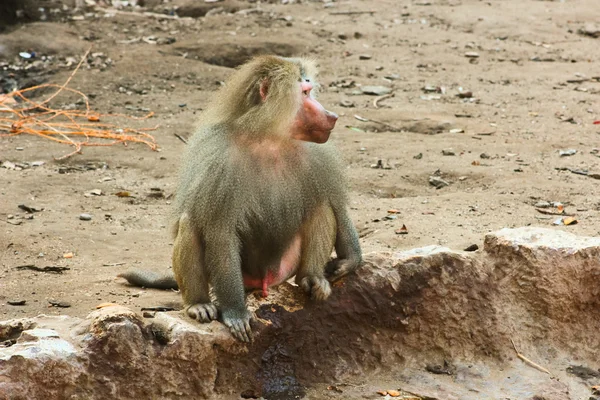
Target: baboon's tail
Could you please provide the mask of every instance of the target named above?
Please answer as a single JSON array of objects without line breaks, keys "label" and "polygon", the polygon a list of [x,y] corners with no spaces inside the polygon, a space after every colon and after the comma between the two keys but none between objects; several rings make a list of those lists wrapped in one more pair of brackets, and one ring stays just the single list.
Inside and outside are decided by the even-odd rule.
[{"label": "baboon's tail", "polygon": [[139,287],[163,289],[164,290],[173,289],[177,290],[178,286],[172,273],[158,273],[146,270],[131,270],[119,274],[116,276],[126,279],[130,285]]}]

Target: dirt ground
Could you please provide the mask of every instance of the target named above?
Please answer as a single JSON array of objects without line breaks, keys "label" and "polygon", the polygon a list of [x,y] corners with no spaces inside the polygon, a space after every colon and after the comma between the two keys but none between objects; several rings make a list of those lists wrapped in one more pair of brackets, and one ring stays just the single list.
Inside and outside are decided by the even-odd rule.
[{"label": "dirt ground", "polygon": [[[457,0],[296,2],[256,2],[146,1],[143,8],[124,7],[117,14],[102,1],[78,10],[67,0],[41,2],[20,15],[15,25],[4,25],[0,38],[0,92],[44,82],[62,84],[71,74],[80,57],[92,45],[90,56],[68,85],[88,95],[95,111],[140,116],[152,110],[155,117],[145,121],[118,120],[123,126],[159,127],[153,134],[161,150],[156,153],[143,145],[83,148],[83,153],[59,162],[53,160],[73,149],[36,136],[0,137],[0,277],[0,319],[42,314],[85,316],[99,303],[116,302],[136,309],[180,301],[177,293],[130,288],[114,277],[121,271],[135,266],[162,272],[170,267],[171,240],[166,221],[184,143],[174,135],[190,136],[203,106],[233,68],[253,54],[311,55],[320,63],[321,103],[341,116],[332,135],[349,168],[352,216],[360,232],[364,252],[398,250],[437,244],[460,250],[483,241],[484,234],[504,227],[533,226],[552,227],[559,217],[536,211],[536,202],[559,202],[579,223],[555,228],[593,237],[600,232],[598,183],[593,174],[600,173],[599,110],[600,80],[600,32],[586,25],[600,19],[596,1]],[[15,268],[24,265],[69,267],[62,275]],[[74,96],[62,96],[50,103],[56,108],[82,107]],[[393,97],[364,94],[361,88],[375,85],[391,88]],[[437,189],[429,182],[436,175],[450,185]],[[22,204],[41,210],[30,214],[17,207]],[[184,16],[164,19],[143,12]],[[18,53],[35,51],[36,57],[26,60]],[[68,309],[51,305],[49,301],[68,302]],[[560,150],[576,149],[576,154],[561,156]],[[82,212],[92,215],[91,221],[79,220]],[[121,191],[129,191],[134,197],[116,197]],[[37,100],[49,95],[49,91],[37,93]],[[408,234],[396,233],[405,224]],[[25,305],[8,305],[25,299]],[[100,196],[88,193],[100,188]]]}]

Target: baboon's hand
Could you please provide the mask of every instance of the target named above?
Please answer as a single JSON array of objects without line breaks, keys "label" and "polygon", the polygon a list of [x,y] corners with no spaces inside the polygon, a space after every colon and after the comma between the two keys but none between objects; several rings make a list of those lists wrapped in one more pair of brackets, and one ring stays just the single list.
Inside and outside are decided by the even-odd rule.
[{"label": "baboon's hand", "polygon": [[360,265],[360,261],[358,261],[351,259],[336,259],[329,261],[325,268],[325,274],[329,281],[334,281],[344,276],[353,271]]},{"label": "baboon's hand", "polygon": [[300,285],[306,292],[310,294],[311,299],[320,301],[328,298],[331,293],[331,287],[329,283],[326,278],[319,276],[306,276],[300,281]]},{"label": "baboon's hand", "polygon": [[222,311],[222,321],[230,330],[230,331],[235,338],[243,342],[248,342],[252,341],[252,333],[251,329],[250,324],[251,315],[245,310],[242,316],[240,316],[240,313],[236,311]]},{"label": "baboon's hand", "polygon": [[202,303],[192,305],[187,308],[187,312],[188,316],[201,322],[209,322],[217,319],[217,315],[218,315],[216,306],[212,303]]}]

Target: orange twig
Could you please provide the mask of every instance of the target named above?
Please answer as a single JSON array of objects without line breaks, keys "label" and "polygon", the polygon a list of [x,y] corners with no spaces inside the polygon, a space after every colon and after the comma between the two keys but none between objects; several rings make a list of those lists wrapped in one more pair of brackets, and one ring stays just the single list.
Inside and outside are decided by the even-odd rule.
[{"label": "orange twig", "polygon": [[[80,91],[67,87],[70,82],[89,54],[91,47],[84,55],[64,84],[44,84],[15,91],[7,95],[0,95],[0,137],[6,137],[27,134],[39,136],[56,142],[74,147],[74,151],[55,159],[60,160],[81,152],[82,146],[111,146],[118,143],[126,145],[130,142],[145,144],[153,150],[157,150],[157,145],[153,136],[146,132],[158,129],[157,127],[136,129],[130,128],[121,128],[115,124],[100,122],[104,118],[126,118],[134,120],[143,120],[153,117],[153,112],[141,117],[137,117],[120,114],[102,114],[91,110],[88,97]],[[69,92],[80,96],[85,103],[85,111],[73,110],[57,110],[50,107],[49,102],[63,92]],[[37,102],[27,97],[25,93],[42,88],[58,88],[55,92],[43,101]],[[14,106],[15,98],[21,100],[23,107]],[[81,141],[75,140],[79,136],[84,136],[85,140]]]}]

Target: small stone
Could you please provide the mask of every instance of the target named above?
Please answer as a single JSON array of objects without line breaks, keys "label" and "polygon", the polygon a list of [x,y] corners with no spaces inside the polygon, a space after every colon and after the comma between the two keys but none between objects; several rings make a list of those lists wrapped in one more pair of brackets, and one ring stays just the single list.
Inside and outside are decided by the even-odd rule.
[{"label": "small stone", "polygon": [[579,34],[586,36],[588,36],[594,38],[600,38],[600,26],[597,25],[592,23],[588,23],[582,28],[578,30]]},{"label": "small stone", "polygon": [[26,300],[10,300],[6,302],[9,303],[7,304],[14,306],[22,306],[26,304]]},{"label": "small stone", "polygon": [[571,156],[576,154],[577,152],[577,150],[573,149],[567,149],[565,150],[559,150],[559,156],[562,157]]},{"label": "small stone", "polygon": [[433,186],[437,189],[441,189],[442,188],[451,185],[446,181],[441,178],[442,177],[436,176],[430,176],[429,179],[429,184]]},{"label": "small stone", "polygon": [[79,219],[83,221],[90,221],[92,218],[91,214],[83,213],[79,215]]},{"label": "small stone", "polygon": [[547,208],[551,207],[551,204],[549,202],[545,201],[540,201],[536,203],[535,203],[534,207],[539,208]]},{"label": "small stone", "polygon": [[485,153],[481,153],[480,156],[481,159],[489,159],[492,157],[489,154]]},{"label": "small stone", "polygon": [[465,55],[465,57],[470,58],[478,58],[479,56],[480,55],[476,52],[467,52],[463,55]]},{"label": "small stone", "polygon": [[476,244],[473,244],[464,249],[464,251],[469,252],[473,252],[478,250],[479,248],[480,247]]},{"label": "small stone", "polygon": [[54,307],[63,308],[67,308],[71,307],[71,304],[67,302],[54,300],[48,300],[49,304]]},{"label": "small stone", "polygon": [[349,100],[343,100],[340,102],[340,106],[347,108],[350,108],[355,107],[355,103]]},{"label": "small stone", "polygon": [[454,150],[452,149],[443,149],[442,152],[443,155],[446,156],[455,156],[456,154]]},{"label": "small stone", "polygon": [[383,95],[388,94],[392,92],[392,89],[388,87],[382,86],[362,86],[360,89],[363,94],[374,95],[380,96]]},{"label": "small stone", "polygon": [[423,158],[423,154],[421,153],[416,154],[418,155],[413,156],[413,158],[419,160]]},{"label": "small stone", "polygon": [[102,195],[102,190],[98,189],[94,189],[84,194],[85,197],[100,196]]},{"label": "small stone", "polygon": [[369,60],[373,57],[370,55],[366,54],[362,54],[360,55],[359,56],[359,60]]}]

